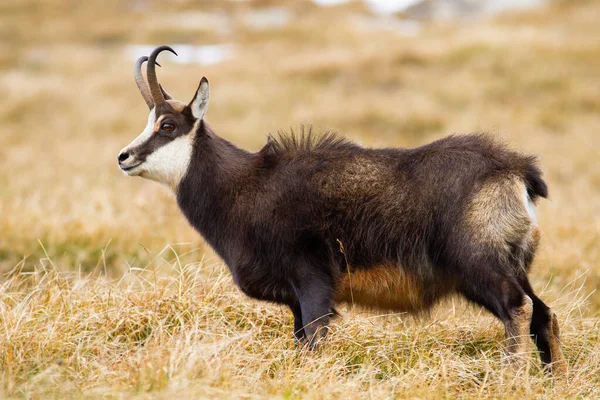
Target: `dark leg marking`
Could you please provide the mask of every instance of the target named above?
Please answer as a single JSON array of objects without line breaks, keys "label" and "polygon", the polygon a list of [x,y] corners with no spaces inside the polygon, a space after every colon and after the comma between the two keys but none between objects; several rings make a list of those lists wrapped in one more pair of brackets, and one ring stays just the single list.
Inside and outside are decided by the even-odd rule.
[{"label": "dark leg marking", "polygon": [[302,318],[302,313],[300,303],[296,302],[293,306],[290,307],[292,311],[294,319],[294,336],[297,342],[298,343],[302,343],[305,341],[306,337],[304,326]]},{"label": "dark leg marking", "polygon": [[304,332],[304,341],[310,349],[314,349],[319,341],[325,337],[328,329],[329,321],[332,315],[331,311],[333,294],[333,288],[329,278],[323,276],[315,275],[311,273],[302,277],[294,285],[299,302],[302,321],[302,325]]},{"label": "dark leg marking", "polygon": [[525,278],[522,283],[523,288],[527,294],[533,300],[533,315],[530,327],[530,331],[536,344],[540,354],[540,358],[543,364],[556,375],[566,375],[567,371],[567,365],[562,350],[558,321],[555,313],[540,299],[535,295],[529,281]]}]

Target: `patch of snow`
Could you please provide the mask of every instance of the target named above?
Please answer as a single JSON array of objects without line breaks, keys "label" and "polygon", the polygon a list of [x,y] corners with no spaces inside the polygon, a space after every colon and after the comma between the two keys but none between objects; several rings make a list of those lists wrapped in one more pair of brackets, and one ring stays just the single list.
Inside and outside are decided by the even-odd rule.
[{"label": "patch of snow", "polygon": [[[403,10],[423,0],[362,0],[367,3],[368,8],[374,13],[379,14],[384,14],[395,13]],[[332,6],[341,4],[349,2],[351,0],[312,0],[317,4],[323,6]]]},{"label": "patch of snow", "polygon": [[379,14],[390,14],[399,12],[404,10],[413,5],[418,3],[423,0],[365,0],[369,9],[374,13]]},{"label": "patch of snow", "polygon": [[[440,16],[445,19],[485,14],[495,14],[507,11],[531,9],[545,4],[548,0],[363,0],[372,13],[381,15],[392,14],[413,9],[417,9],[419,14],[431,14],[434,19]],[[331,6],[349,2],[351,0],[313,0],[314,3],[323,6]]]},{"label": "patch of snow", "polygon": [[350,0],[313,0],[314,2],[315,3],[321,6],[331,6],[340,4],[348,2]]},{"label": "patch of snow", "polygon": [[[172,44],[171,47],[178,53],[178,57],[168,52],[161,53],[161,58],[165,57],[171,62],[185,64],[214,65],[233,58],[234,52],[234,46],[230,44],[200,45],[196,46],[187,44]],[[145,55],[149,55],[155,47],[147,45],[130,45],[125,48],[126,55],[133,60]]]},{"label": "patch of snow", "polygon": [[388,16],[370,17],[362,16],[355,19],[356,25],[365,30],[372,31],[381,30],[393,32],[401,36],[408,37],[415,37],[419,35],[421,31],[421,23],[417,21],[396,18],[392,16]]},{"label": "patch of snow", "polygon": [[253,10],[244,15],[244,23],[248,26],[255,29],[262,29],[285,26],[291,21],[292,15],[290,11],[283,7],[272,7]]},{"label": "patch of snow", "polygon": [[513,11],[526,10],[535,8],[543,6],[547,2],[544,0],[503,0],[501,1],[488,1],[486,6],[485,11],[492,14],[501,13],[507,11]]}]

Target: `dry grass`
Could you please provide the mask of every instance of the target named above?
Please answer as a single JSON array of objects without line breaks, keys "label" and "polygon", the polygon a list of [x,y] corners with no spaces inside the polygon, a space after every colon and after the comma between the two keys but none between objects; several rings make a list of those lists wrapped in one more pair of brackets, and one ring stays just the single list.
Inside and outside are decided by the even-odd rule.
[{"label": "dry grass", "polygon": [[[285,308],[248,300],[235,289],[221,265],[202,262],[182,265],[167,247],[150,268],[131,270],[116,281],[98,276],[84,276],[76,272],[62,274],[46,259],[39,270],[25,277],[16,269],[2,286],[2,350],[4,394],[49,398],[67,392],[78,397],[131,396],[239,397],[321,398],[326,397],[362,398],[368,397],[541,396],[546,397],[599,396],[598,354],[600,347],[596,336],[581,334],[597,329],[597,321],[579,315],[582,302],[581,294],[569,293],[578,285],[571,285],[556,304],[565,328],[564,339],[572,372],[570,381],[553,382],[533,361],[528,371],[519,374],[501,365],[502,337],[501,327],[484,312],[466,307],[461,303],[447,303],[423,321],[400,315],[377,316],[354,310],[344,310],[344,317],[335,321],[327,345],[315,353],[299,352],[289,334],[293,326],[290,313]],[[556,292],[544,294],[556,298]]]},{"label": "dry grass", "polygon": [[[272,6],[276,1],[151,3],[146,10],[134,10],[115,0],[104,0],[101,7],[86,2],[10,0],[0,4],[0,269],[4,274],[0,286],[0,397],[182,397],[417,397],[600,397],[599,296],[593,291],[600,283],[600,95],[600,27],[597,22],[600,4],[592,1],[560,2],[545,10],[461,25],[426,25],[417,38],[407,38],[388,31],[364,29],[365,10],[356,4],[321,10],[305,0],[284,3],[295,13],[290,25],[258,31],[243,24],[245,13],[254,8]],[[501,366],[502,327],[486,313],[458,301],[441,304],[430,316],[415,319],[400,315],[379,316],[358,310],[344,310],[324,348],[314,354],[298,353],[291,339],[291,314],[285,308],[248,300],[233,286],[229,274],[180,215],[171,196],[155,183],[122,177],[115,163],[117,152],[144,127],[147,110],[132,80],[132,63],[122,52],[126,43],[162,44],[180,40],[196,44],[230,42],[237,46],[234,60],[208,67],[163,63],[159,78],[176,97],[188,100],[202,74],[211,80],[211,106],[208,117],[216,131],[247,149],[258,149],[265,141],[264,133],[310,121],[322,129],[333,128],[368,146],[415,146],[453,132],[492,130],[517,148],[540,154],[553,199],[540,203],[539,216],[544,238],[532,275],[534,286],[559,314],[571,378],[556,382],[542,373],[534,361],[527,372],[517,375]],[[218,11],[232,22],[230,28],[218,32],[202,27],[185,28],[159,23],[161,14],[172,20],[197,9]]]}]

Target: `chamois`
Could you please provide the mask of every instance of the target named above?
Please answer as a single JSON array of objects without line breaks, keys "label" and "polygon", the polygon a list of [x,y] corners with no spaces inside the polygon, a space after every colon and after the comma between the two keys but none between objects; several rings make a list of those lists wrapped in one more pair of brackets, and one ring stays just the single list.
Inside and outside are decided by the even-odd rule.
[{"label": "chamois", "polygon": [[[365,149],[333,133],[315,135],[309,130],[271,135],[265,146],[256,153],[245,151],[217,135],[204,119],[209,101],[209,82],[204,76],[189,104],[172,99],[157,81],[154,63],[161,50],[176,51],[164,45],[134,63],[135,80],[150,110],[145,130],[117,155],[119,166],[127,176],[139,176],[165,184],[174,191],[179,207],[191,225],[203,236],[228,266],[236,284],[247,296],[289,306],[294,316],[294,336],[311,349],[325,334],[336,303],[351,303],[375,309],[415,312],[426,310],[448,295],[458,294],[488,310],[503,322],[506,335],[506,352],[516,365],[522,365],[530,335],[535,339],[543,364],[557,375],[566,372],[556,315],[536,296],[527,278],[540,236],[534,207],[539,198],[547,198],[547,187],[536,164],[536,158],[511,151],[487,134],[450,136],[416,148]],[[147,60],[147,85],[140,68]]]}]

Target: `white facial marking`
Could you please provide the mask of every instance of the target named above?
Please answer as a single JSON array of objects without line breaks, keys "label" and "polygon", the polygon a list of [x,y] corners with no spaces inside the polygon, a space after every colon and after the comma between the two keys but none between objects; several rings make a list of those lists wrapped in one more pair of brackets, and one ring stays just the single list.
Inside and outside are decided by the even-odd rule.
[{"label": "white facial marking", "polygon": [[[133,148],[149,139],[152,136],[155,122],[156,122],[155,109],[153,108],[150,112],[148,118],[148,122],[145,128],[140,135],[133,140],[130,144],[121,150],[121,153],[128,152]],[[136,157],[130,156],[129,158],[120,164],[120,168],[131,168],[127,170],[123,170],[123,173],[128,176],[136,176],[140,174],[142,165],[139,160],[136,159]]]},{"label": "white facial marking", "polygon": [[141,166],[141,176],[147,179],[153,180],[167,185],[175,192],[179,184],[187,172],[190,163],[193,147],[192,143],[193,139],[193,134],[188,134],[176,138],[169,143],[156,149],[154,152],[147,156],[146,160]]},{"label": "white facial marking", "polygon": [[[127,168],[134,166],[136,167],[122,172],[129,176],[139,176],[165,184],[175,192],[179,184],[185,175],[190,163],[193,147],[194,134],[189,132],[187,135],[183,135],[176,138],[170,142],[158,148],[152,153],[147,156],[144,162],[140,162],[135,156],[130,156],[121,166]],[[149,113],[147,125],[141,134],[137,137],[127,146],[121,152],[127,152],[149,140],[155,134],[154,129],[157,121],[154,108]],[[199,121],[194,124],[193,132],[197,131]]]},{"label": "white facial marking", "polygon": [[156,122],[155,107],[149,113],[147,125],[140,135],[133,140],[124,150],[132,148],[141,144],[146,141],[151,137],[154,132],[154,126]]}]

